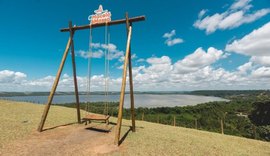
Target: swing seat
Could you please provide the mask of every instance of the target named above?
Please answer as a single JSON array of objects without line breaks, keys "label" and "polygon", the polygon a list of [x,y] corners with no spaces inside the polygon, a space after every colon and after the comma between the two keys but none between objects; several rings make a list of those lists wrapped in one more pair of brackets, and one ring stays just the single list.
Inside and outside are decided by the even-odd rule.
[{"label": "swing seat", "polygon": [[110,116],[109,115],[95,114],[89,114],[85,116],[82,120],[87,123],[87,121],[91,122],[93,120],[99,121],[103,121],[107,123],[108,124],[109,124],[109,120]]}]

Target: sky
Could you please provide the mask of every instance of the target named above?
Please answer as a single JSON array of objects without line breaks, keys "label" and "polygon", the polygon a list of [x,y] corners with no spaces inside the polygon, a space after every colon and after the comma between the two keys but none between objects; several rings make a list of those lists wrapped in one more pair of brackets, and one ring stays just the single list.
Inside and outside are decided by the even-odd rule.
[{"label": "sky", "polygon": [[[223,90],[270,89],[270,0],[206,0],[202,1],[194,0],[174,0],[158,1],[150,0],[146,1],[134,0],[125,1],[121,0],[108,1],[94,0],[82,0],[78,1],[70,0],[61,1],[45,0],[36,0],[18,1],[0,0],[1,35],[0,40],[0,91],[50,91],[53,83],[69,36],[69,32],[60,32],[61,28],[68,27],[68,22],[72,21],[73,25],[89,25],[88,16],[94,14],[94,10],[97,10],[100,4],[113,15],[111,20],[124,19],[126,11],[132,17],[145,15],[146,21],[133,23],[131,45],[132,43],[132,55],[134,90],[139,91],[179,91],[202,90]],[[92,30],[92,55],[89,54],[90,36],[90,30],[75,31],[74,40],[79,91],[85,91],[87,87],[87,63],[90,55],[92,61],[91,74],[91,91],[104,91],[104,75],[104,51],[109,50],[109,91],[120,91],[123,71],[123,60],[126,49],[126,28],[124,24],[107,27],[96,28]],[[71,54],[68,55],[57,91],[74,91],[72,73]],[[105,44],[106,28],[110,37],[110,44]]]}]

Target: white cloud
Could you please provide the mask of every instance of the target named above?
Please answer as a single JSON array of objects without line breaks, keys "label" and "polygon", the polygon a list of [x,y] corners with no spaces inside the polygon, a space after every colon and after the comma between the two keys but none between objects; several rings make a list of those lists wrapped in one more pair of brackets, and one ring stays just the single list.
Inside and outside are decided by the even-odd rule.
[{"label": "white cloud", "polygon": [[93,58],[102,58],[104,54],[104,52],[103,51],[99,49],[99,50],[91,52],[93,53],[86,51],[82,50],[76,51],[76,54],[83,58],[85,58],[85,59],[90,57]]},{"label": "white cloud", "polygon": [[135,59],[138,58],[136,54],[132,54],[131,57],[131,59]]},{"label": "white cloud", "polygon": [[120,66],[119,66],[116,68],[122,70],[124,66],[122,65]]},{"label": "white cloud", "polygon": [[[92,43],[92,58],[101,58],[105,56],[105,53],[109,52],[108,53],[108,58],[109,60],[113,60],[117,59],[119,62],[123,62],[125,58],[124,51],[119,50],[115,44],[109,43],[108,45],[106,44],[96,43]],[[89,58],[91,54],[90,52],[82,50],[78,50],[77,52],[76,50],[76,56],[78,56],[84,58]],[[134,59],[139,58],[135,55],[137,54],[132,54],[131,58]],[[118,66],[117,68],[119,68]]]},{"label": "white cloud", "polygon": [[[107,45],[107,44],[96,43],[92,43],[92,58],[102,58],[105,54],[105,53],[108,49],[109,56],[108,54],[108,59],[111,60],[115,59],[119,59],[124,56],[124,52],[120,50],[118,50],[116,45],[111,43]],[[91,54],[89,51],[79,50],[80,51],[76,51],[77,56],[85,58],[89,58]]]},{"label": "white cloud", "polygon": [[270,67],[261,67],[257,69],[253,71],[252,71],[251,75],[255,77],[256,78],[270,78]]},{"label": "white cloud", "polygon": [[8,70],[4,70],[0,71],[0,84],[3,83],[21,83],[27,76],[27,75],[21,72],[17,72]]},{"label": "white cloud", "polygon": [[228,58],[231,54],[232,53],[224,53],[226,54],[222,55],[222,59]]},{"label": "white cloud", "polygon": [[103,49],[107,49],[111,52],[118,51],[117,48],[117,46],[111,43],[110,44],[106,45],[108,44],[101,44],[101,46]]},{"label": "white cloud", "polygon": [[90,43],[90,46],[93,46],[91,47],[96,49],[101,47],[101,44],[99,43]]},{"label": "white cloud", "polygon": [[[117,60],[119,60],[119,62],[123,62],[125,58],[124,53],[122,53],[121,57]],[[131,57],[131,59],[136,59],[137,57],[137,55],[136,54],[132,54]]]},{"label": "white cloud", "polygon": [[237,68],[239,70],[240,74],[247,74],[247,71],[251,70],[252,66],[252,62],[247,62],[249,63],[246,63],[242,65]]},{"label": "white cloud", "polygon": [[109,60],[117,59],[121,59],[124,55],[124,52],[122,51],[113,51],[109,53],[109,58],[108,56]]},{"label": "white cloud", "polygon": [[164,34],[163,37],[164,38],[172,38],[175,34],[176,36],[176,31],[174,30],[172,30],[172,31]]},{"label": "white cloud", "polygon": [[[226,58],[227,54],[220,50],[211,47],[206,50],[198,47],[193,53],[181,59],[173,62],[169,56],[153,57],[147,58],[142,66],[133,66],[133,77],[135,90],[142,91],[147,91],[160,90],[164,91],[169,90],[190,90],[213,89],[269,89],[270,85],[268,82],[270,81],[270,67],[262,65],[267,58],[261,58],[253,57],[246,63],[231,71],[228,71],[223,68],[213,66],[221,59]],[[48,76],[37,79],[29,80],[25,73],[6,70],[0,71],[0,91],[50,91],[51,88],[55,79],[55,76]],[[73,80],[73,76],[64,73],[60,80],[57,91],[74,91]],[[91,78],[91,91],[104,91],[104,75],[93,75]],[[114,78],[109,78],[109,90],[115,91],[119,91],[121,86],[122,74]],[[86,91],[87,77],[86,76],[77,76],[79,91]]]},{"label": "white cloud", "polygon": [[175,72],[184,73],[193,72],[199,69],[200,68],[207,66],[214,63],[222,58],[224,58],[223,52],[212,47],[208,48],[207,52],[205,51],[200,47],[201,48],[196,49],[195,52],[187,56],[182,60],[177,61],[174,65],[175,71]]},{"label": "white cloud", "polygon": [[145,59],[141,58],[137,60],[135,61],[137,62],[145,62]]},{"label": "white cloud", "polygon": [[165,44],[168,46],[171,46],[185,42],[182,40],[184,39],[178,38],[172,38],[176,35],[176,31],[174,30],[170,31],[172,32],[166,33],[163,35],[163,38],[166,38]]},{"label": "white cloud", "polygon": [[193,25],[195,27],[201,30],[205,30],[207,34],[213,33],[214,32],[219,29],[222,30],[228,29],[232,29],[244,24],[250,23],[270,13],[270,8],[261,9],[250,13],[250,10],[252,7],[251,3],[250,5],[251,0],[236,0],[225,12],[221,13],[216,13],[213,15],[202,18],[202,16],[206,13],[202,10],[199,14],[198,18]]},{"label": "white cloud", "polygon": [[[34,80],[28,80],[26,84],[27,85],[29,86],[27,87],[38,87],[36,88],[42,87],[46,87],[44,88],[49,89],[52,85],[54,81],[55,77],[53,76],[46,76],[46,77]],[[63,77],[67,78],[66,76]]]},{"label": "white cloud", "polygon": [[148,58],[146,61],[150,64],[167,64],[171,62],[170,58],[167,56],[162,56],[161,58],[155,57]]},{"label": "white cloud", "polygon": [[179,38],[173,38],[175,39],[167,40],[166,43],[168,46],[172,46],[176,44],[182,43],[183,41],[183,39]]},{"label": "white cloud", "polygon": [[204,9],[200,11],[198,15],[198,18],[202,18],[206,13],[207,11],[208,10]]},{"label": "white cloud", "polygon": [[235,0],[235,2],[231,5],[230,9],[235,10],[245,8],[249,9],[249,8],[253,6],[249,4],[251,1],[252,0]]},{"label": "white cloud", "polygon": [[[47,76],[37,79],[35,79],[31,80],[26,78],[28,77],[24,73],[7,70],[2,70],[4,71],[0,71],[0,91],[50,91],[55,79],[55,76]],[[58,84],[57,91],[74,91],[74,85],[73,76],[69,76],[68,74],[63,74],[60,79]],[[105,80],[103,75],[93,75],[91,78],[91,90],[99,91],[103,91],[104,89]],[[87,85],[87,78],[86,76],[80,77],[82,76],[77,76],[77,80],[79,89],[79,91],[86,91]],[[111,78],[109,79],[110,89],[113,90],[119,90],[121,86],[121,78],[117,78],[115,79]]]},{"label": "white cloud", "polygon": [[269,68],[270,64],[270,56],[252,56],[250,60],[250,61],[255,63],[258,64],[265,66],[268,66]]},{"label": "white cloud", "polygon": [[250,56],[270,56],[270,38],[269,40],[270,32],[270,22],[268,22],[268,23],[257,29],[248,34],[241,39],[237,40],[235,40],[231,43],[226,45],[226,51],[233,52]]},{"label": "white cloud", "polygon": [[168,77],[170,74],[173,68],[171,61],[171,59],[167,56],[163,56],[159,58],[157,57],[152,57],[147,59],[146,62],[150,64],[149,65],[147,68],[145,66],[141,66],[135,69],[137,69],[137,70],[134,75],[135,84],[148,83],[149,83],[150,87],[155,83],[161,83],[167,81],[168,81]]},{"label": "white cloud", "polygon": [[244,11],[237,11],[239,12],[235,12],[228,15],[228,16],[223,18],[220,22],[219,24],[218,22],[218,27],[221,29],[234,28],[239,26],[243,23],[239,21],[242,19],[242,18],[244,14]]}]

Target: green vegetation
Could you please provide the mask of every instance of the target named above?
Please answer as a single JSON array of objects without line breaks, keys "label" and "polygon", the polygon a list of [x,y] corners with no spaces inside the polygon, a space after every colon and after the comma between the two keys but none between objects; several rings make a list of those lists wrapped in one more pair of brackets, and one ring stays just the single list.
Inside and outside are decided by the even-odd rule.
[{"label": "green vegetation", "polygon": [[250,96],[261,94],[261,93],[270,94],[270,90],[197,90],[199,91],[184,92],[187,94],[197,95],[212,96],[227,98],[228,96],[228,98],[232,98],[234,96],[241,96],[241,95],[245,96],[252,95]]},{"label": "green vegetation", "polygon": [[[270,91],[235,91],[231,94],[227,91],[198,91],[197,93],[201,95],[208,95],[213,96],[212,93],[216,96],[225,97],[231,101],[227,102],[211,102],[203,104],[199,104],[195,106],[175,107],[144,108],[139,108],[135,109],[136,117],[137,120],[141,120],[158,123],[169,125],[173,125],[175,117],[176,125],[177,126],[192,128],[221,133],[221,122],[223,122],[225,134],[257,139],[261,140],[270,141],[270,124],[269,120],[270,106]],[[81,103],[81,108],[96,113],[104,113],[104,103],[100,102],[87,104],[91,109],[85,109],[87,105],[86,103]],[[113,116],[117,116],[118,102],[111,102],[109,105],[109,114]],[[123,118],[130,119],[130,109],[124,109]],[[63,105],[69,107],[73,107],[76,105],[67,104]]]}]

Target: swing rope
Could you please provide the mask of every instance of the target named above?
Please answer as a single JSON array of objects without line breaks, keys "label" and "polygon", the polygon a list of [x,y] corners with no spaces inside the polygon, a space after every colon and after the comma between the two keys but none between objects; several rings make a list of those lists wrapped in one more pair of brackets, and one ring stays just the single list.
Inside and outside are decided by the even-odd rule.
[{"label": "swing rope", "polygon": [[[109,86],[109,70],[110,50],[109,46],[110,42],[110,35],[109,30],[108,23],[106,23],[105,28],[104,42],[105,46],[104,51],[104,64],[105,68],[104,79],[104,108],[103,113],[106,117],[109,113],[109,104],[108,100],[109,92],[108,94]],[[91,97],[90,95],[91,89],[90,91],[91,85],[91,68],[92,64],[93,48],[92,28],[92,25],[90,25],[89,44],[89,52],[88,61],[87,80],[87,100],[85,108],[86,112],[86,115],[90,113],[90,101]]]},{"label": "swing rope", "polygon": [[104,93],[105,99],[104,97],[105,101],[104,104],[105,106],[104,111],[104,115],[108,115],[108,91],[109,87],[108,89],[109,83],[109,35],[108,28],[108,24],[106,21],[105,30],[105,37],[104,35],[105,42],[104,40],[105,44],[105,55],[104,60],[105,58],[104,62],[105,66],[104,83],[104,87],[105,91]]},{"label": "swing rope", "polygon": [[90,108],[89,107],[91,98],[90,93],[91,89],[90,91],[91,85],[91,65],[92,61],[91,61],[93,53],[92,55],[92,45],[93,47],[92,40],[92,25],[90,25],[89,43],[88,52],[89,50],[88,59],[88,63],[87,78],[87,100],[86,109],[84,110],[88,110],[86,112],[88,115],[90,111],[89,112]]}]

